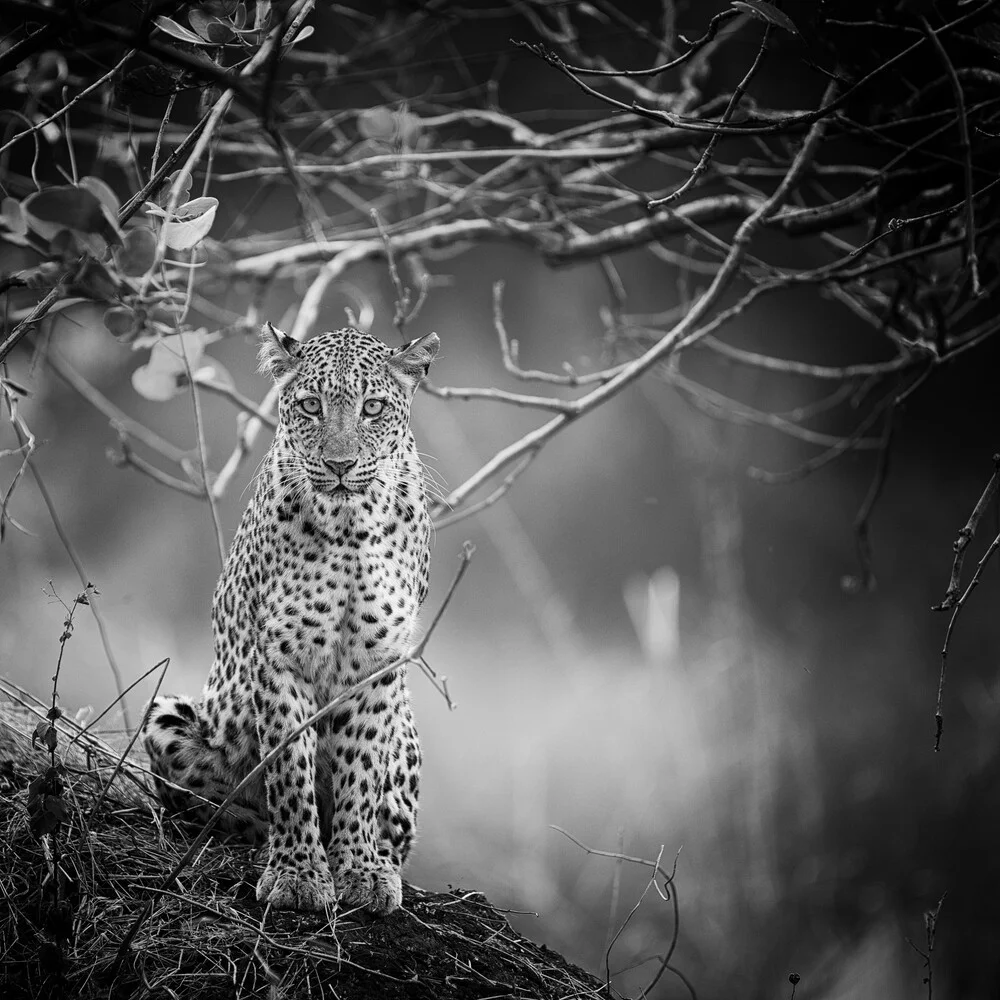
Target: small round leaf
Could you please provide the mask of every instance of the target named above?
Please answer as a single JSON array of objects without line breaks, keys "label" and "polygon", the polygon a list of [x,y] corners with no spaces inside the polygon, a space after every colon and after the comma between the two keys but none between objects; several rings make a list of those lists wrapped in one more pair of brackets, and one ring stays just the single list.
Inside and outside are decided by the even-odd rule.
[{"label": "small round leaf", "polygon": [[185,250],[193,248],[207,235],[213,223],[218,205],[218,199],[211,197],[199,197],[177,208],[173,219],[165,222],[163,228],[165,242],[172,250]]},{"label": "small round leaf", "polygon": [[104,311],[103,321],[106,328],[115,338],[124,342],[129,342],[133,339],[136,332],[136,314],[130,309],[123,306],[116,306]]},{"label": "small round leaf", "polygon": [[28,228],[21,205],[17,200],[11,197],[5,197],[0,204],[0,223],[16,236],[25,236]]},{"label": "small round leaf", "polygon": [[123,273],[129,276],[140,276],[148,272],[154,263],[157,242],[154,234],[149,228],[141,227],[128,230],[125,234],[123,250],[119,253],[118,264]]},{"label": "small round leaf", "polygon": [[85,233],[103,234],[107,228],[107,220],[102,210],[100,199],[90,191],[82,187],[68,185],[50,187],[29,196],[22,204],[28,225],[44,239],[51,239],[61,230],[70,229]]},{"label": "small round leaf", "polygon": [[114,191],[103,179],[92,176],[87,176],[80,179],[79,186],[88,190],[95,195],[110,212],[116,215],[121,207],[120,201]]},{"label": "small round leaf", "polygon": [[741,11],[752,15],[773,25],[781,28],[793,34],[798,35],[798,29],[790,17],[772,3],[762,0],[732,0],[731,6]]},{"label": "small round leaf", "polygon": [[166,401],[177,395],[182,389],[177,372],[169,372],[155,369],[149,363],[138,368],[133,372],[131,380],[134,388],[141,396],[154,401]]},{"label": "small round leaf", "polygon": [[169,35],[179,40],[189,44],[200,45],[210,44],[193,32],[170,18],[163,15],[158,15],[153,19],[156,26]]},{"label": "small round leaf", "polygon": [[201,9],[196,8],[189,12],[188,19],[191,26],[200,37],[214,44],[223,44],[231,40],[234,36],[231,26],[227,25],[219,18],[206,13]]},{"label": "small round leaf", "polygon": [[382,106],[363,110],[357,117],[357,126],[360,133],[366,138],[381,139],[390,139],[395,131],[395,117],[390,109]]}]

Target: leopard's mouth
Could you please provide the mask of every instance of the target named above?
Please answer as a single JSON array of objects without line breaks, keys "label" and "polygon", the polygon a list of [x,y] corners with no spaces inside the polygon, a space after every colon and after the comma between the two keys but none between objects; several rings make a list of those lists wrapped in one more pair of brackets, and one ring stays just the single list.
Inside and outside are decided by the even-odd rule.
[{"label": "leopard's mouth", "polygon": [[342,480],[335,483],[328,481],[318,486],[319,491],[330,497],[340,499],[348,499],[362,495],[367,491],[368,483],[359,484],[355,485],[346,483]]}]

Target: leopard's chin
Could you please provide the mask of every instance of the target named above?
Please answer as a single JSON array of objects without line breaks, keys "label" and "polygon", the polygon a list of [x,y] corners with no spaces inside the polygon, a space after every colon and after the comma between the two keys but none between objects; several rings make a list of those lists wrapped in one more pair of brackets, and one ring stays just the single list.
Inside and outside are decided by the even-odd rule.
[{"label": "leopard's chin", "polygon": [[313,484],[316,491],[325,497],[341,503],[348,503],[358,500],[366,494],[370,484],[366,483],[357,485],[341,483],[324,482]]}]

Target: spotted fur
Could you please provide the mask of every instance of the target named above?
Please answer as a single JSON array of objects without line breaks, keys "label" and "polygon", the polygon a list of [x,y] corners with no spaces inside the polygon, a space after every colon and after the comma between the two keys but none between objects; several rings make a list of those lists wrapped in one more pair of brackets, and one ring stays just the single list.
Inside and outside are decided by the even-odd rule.
[{"label": "spotted fur", "polygon": [[[157,697],[151,707],[144,737],[161,800],[168,810],[202,824],[235,784],[313,712],[410,649],[427,586],[429,528],[421,466],[408,422],[411,397],[438,350],[434,333],[396,350],[349,327],[300,344],[267,325],[262,335],[261,366],[279,383],[279,423],[253,498],[244,513],[215,593],[212,614],[216,656],[200,704],[181,697]],[[414,839],[421,756],[402,668],[367,687],[292,741],[228,810],[223,828],[252,840],[267,838],[269,860],[257,886],[257,898],[276,907],[319,910],[337,901],[386,914],[401,904],[400,871]]]}]

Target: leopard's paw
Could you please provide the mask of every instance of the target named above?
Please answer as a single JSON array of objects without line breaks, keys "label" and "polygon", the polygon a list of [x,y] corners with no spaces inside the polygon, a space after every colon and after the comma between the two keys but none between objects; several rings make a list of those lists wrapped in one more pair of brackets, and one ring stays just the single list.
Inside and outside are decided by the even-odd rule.
[{"label": "leopard's paw", "polygon": [[375,915],[386,915],[399,908],[402,902],[402,884],[399,872],[392,864],[356,861],[337,867],[336,882],[339,900],[343,907],[362,907]]},{"label": "leopard's paw", "polygon": [[278,864],[268,864],[258,882],[256,891],[257,901],[266,902],[276,909],[293,909],[307,911],[322,911],[337,904],[337,889],[329,871],[324,865],[323,869],[294,867]]}]

